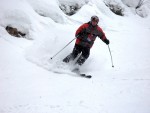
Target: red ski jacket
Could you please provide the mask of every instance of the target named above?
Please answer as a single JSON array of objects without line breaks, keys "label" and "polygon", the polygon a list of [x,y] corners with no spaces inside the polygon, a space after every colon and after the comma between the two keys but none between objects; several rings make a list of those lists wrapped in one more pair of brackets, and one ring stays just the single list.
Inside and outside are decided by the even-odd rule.
[{"label": "red ski jacket", "polygon": [[90,47],[90,48],[92,47],[97,36],[103,41],[106,39],[105,33],[103,31],[98,25],[96,26],[92,26],[90,22],[86,23],[80,26],[77,30],[75,34],[77,38],[76,41],[75,45],[76,44],[86,47]]}]

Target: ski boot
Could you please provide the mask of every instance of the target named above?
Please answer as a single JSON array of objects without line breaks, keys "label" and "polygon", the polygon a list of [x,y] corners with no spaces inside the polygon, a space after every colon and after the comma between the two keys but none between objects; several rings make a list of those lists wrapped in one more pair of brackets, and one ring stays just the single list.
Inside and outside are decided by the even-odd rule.
[{"label": "ski boot", "polygon": [[68,63],[69,63],[69,62],[72,58],[72,54],[70,54],[62,60],[64,61],[62,62]]},{"label": "ski boot", "polygon": [[78,59],[76,63],[77,64],[81,66],[86,60],[86,58],[81,55]]}]

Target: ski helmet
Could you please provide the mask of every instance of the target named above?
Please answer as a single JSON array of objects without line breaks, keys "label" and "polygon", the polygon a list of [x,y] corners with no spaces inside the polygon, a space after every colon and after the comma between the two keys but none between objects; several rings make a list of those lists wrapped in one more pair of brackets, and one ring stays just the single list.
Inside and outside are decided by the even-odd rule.
[{"label": "ski helmet", "polygon": [[99,18],[96,16],[92,16],[91,18],[91,22],[94,21],[96,21],[98,23],[99,22]]}]

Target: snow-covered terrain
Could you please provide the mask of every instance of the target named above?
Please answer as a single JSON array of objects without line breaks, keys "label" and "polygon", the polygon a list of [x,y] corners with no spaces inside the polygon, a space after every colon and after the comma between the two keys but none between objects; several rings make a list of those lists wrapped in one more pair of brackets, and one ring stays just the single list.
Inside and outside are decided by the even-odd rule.
[{"label": "snow-covered terrain", "polygon": [[[150,54],[149,50],[150,46],[150,5],[148,0],[143,5],[140,10],[136,12],[135,7],[138,1],[132,0],[105,0],[105,2],[117,3],[124,8],[124,16],[117,16],[105,5],[103,1],[97,0],[31,0],[0,0],[0,113],[150,113],[150,97],[149,99],[150,91]],[[70,41],[74,38],[75,30],[82,24],[89,21],[92,15],[97,15],[100,19],[99,26],[101,26],[110,42],[110,47],[113,58],[114,68],[112,68],[110,53],[107,45],[97,38],[95,43],[91,50],[90,56],[81,68],[81,72],[93,75],[91,79],[82,78],[76,75],[68,74],[69,70],[66,70],[66,74],[62,74],[54,73],[61,60],[72,51],[75,42],[74,41],[52,60],[50,58],[54,55]],[[62,3],[68,5],[77,4],[81,7],[73,16],[68,16],[59,8]],[[8,34],[4,27],[11,26],[18,29],[26,34],[25,38],[17,38]],[[129,3],[132,7],[126,7]],[[143,17],[140,16],[141,13]]]}]

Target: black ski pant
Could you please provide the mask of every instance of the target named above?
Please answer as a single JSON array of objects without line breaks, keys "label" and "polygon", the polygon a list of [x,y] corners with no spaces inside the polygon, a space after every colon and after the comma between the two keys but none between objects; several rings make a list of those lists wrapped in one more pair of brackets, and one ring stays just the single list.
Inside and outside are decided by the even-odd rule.
[{"label": "black ski pant", "polygon": [[73,59],[75,59],[81,52],[81,56],[86,59],[89,57],[90,53],[90,47],[86,47],[76,44],[75,44],[74,48],[71,54],[72,54]]},{"label": "black ski pant", "polygon": [[64,60],[62,61],[67,63],[71,60],[73,60],[80,54],[81,54],[79,58],[77,59],[76,63],[80,65],[82,65],[86,60],[88,58],[90,54],[90,48],[89,47],[85,47],[80,45],[75,44],[74,48],[71,54],[69,54],[66,58],[62,59]]}]

